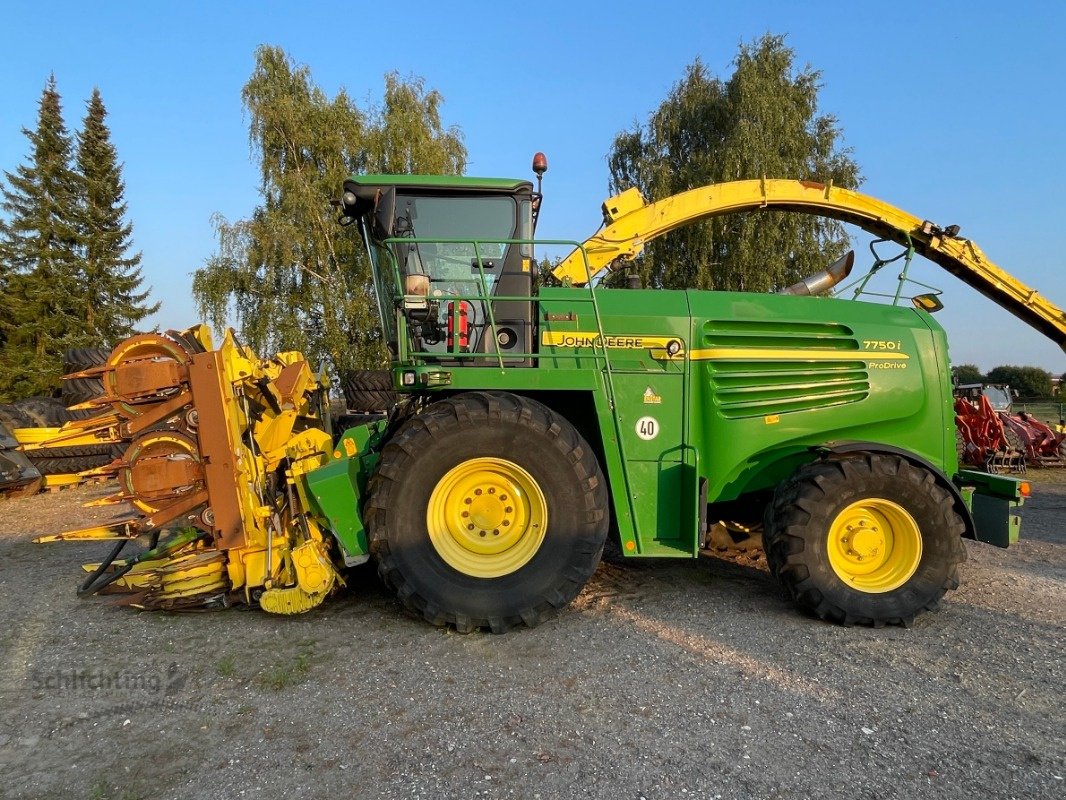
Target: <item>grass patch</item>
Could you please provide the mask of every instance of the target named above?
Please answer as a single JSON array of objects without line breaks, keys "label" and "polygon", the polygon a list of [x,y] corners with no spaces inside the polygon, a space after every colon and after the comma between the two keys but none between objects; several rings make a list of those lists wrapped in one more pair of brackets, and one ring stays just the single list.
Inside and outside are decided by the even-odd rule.
[{"label": "grass patch", "polygon": [[216,672],[220,677],[227,678],[232,677],[235,673],[235,667],[236,665],[234,656],[228,655],[219,660],[219,661],[216,665]]},{"label": "grass patch", "polygon": [[271,667],[261,678],[261,683],[268,688],[279,691],[290,686],[298,684],[305,680],[310,670],[312,655],[308,650],[300,653],[293,659]]}]

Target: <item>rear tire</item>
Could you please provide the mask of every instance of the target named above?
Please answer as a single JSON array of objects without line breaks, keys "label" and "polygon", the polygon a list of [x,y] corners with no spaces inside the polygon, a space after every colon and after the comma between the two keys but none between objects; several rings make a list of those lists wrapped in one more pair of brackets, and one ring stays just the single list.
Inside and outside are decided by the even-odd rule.
[{"label": "rear tire", "polygon": [[63,381],[62,392],[63,402],[68,406],[78,405],[101,396],[104,391],[101,378],[83,377]]},{"label": "rear tire", "polygon": [[519,623],[533,628],[576,597],[599,563],[609,523],[607,486],[593,451],[569,422],[534,400],[504,393],[476,392],[441,400],[405,423],[384,449],[378,469],[371,482],[366,514],[371,552],[377,556],[379,575],[407,607],[434,625],[452,625],[462,633],[485,627],[501,634]]},{"label": "rear tire", "polygon": [[847,625],[909,624],[919,612],[936,609],[945,592],[958,587],[958,566],[967,556],[961,537],[965,529],[948,491],[939,485],[931,472],[895,455],[867,453],[839,460],[825,460],[803,466],[776,491],[767,515],[764,537],[768,565],[798,607],[823,619]]},{"label": "rear tire", "polygon": [[[64,374],[71,374],[105,364],[111,353],[110,349],[98,347],[69,348],[64,354],[63,360]],[[71,406],[86,402],[103,394],[103,383],[99,377],[88,377],[63,380],[61,390],[63,401],[66,406]],[[92,411],[87,415],[91,415],[98,412]]]},{"label": "rear tire", "polygon": [[71,474],[89,470],[108,464],[112,459],[106,456],[80,456],[78,457],[30,457],[30,461],[42,475]]},{"label": "rear tire", "polygon": [[962,430],[956,426],[955,431],[955,440],[957,459],[960,469],[968,464],[968,456],[965,436]]},{"label": "rear tire", "polygon": [[111,348],[93,347],[83,347],[81,348],[70,348],[64,352],[63,361],[64,374],[69,374],[82,371],[105,363],[111,354]]}]

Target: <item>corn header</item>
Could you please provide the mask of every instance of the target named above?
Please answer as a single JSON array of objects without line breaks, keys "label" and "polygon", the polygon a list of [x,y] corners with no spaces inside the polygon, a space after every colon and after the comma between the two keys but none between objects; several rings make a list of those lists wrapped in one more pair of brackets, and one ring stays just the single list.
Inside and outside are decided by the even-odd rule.
[{"label": "corn header", "polygon": [[[333,449],[327,402],[328,380],[315,374],[299,354],[287,352],[262,360],[228,333],[216,350],[207,329],[201,326],[179,333],[138,335],[121,343],[104,364],[76,374],[73,378],[100,377],[104,391],[89,404],[105,412],[86,421],[82,434],[103,433],[129,442],[122,458],[94,472],[116,476],[119,493],[95,502],[98,506],[128,503],[132,510],[107,526],[72,531],[38,540],[115,540],[115,547],[103,562],[89,565],[80,593],[126,591],[133,606],[164,609],[255,602],[268,611],[287,614],[302,612],[320,604],[340,579],[330,543],[307,508],[306,485],[298,478],[325,463]],[[145,536],[149,547],[135,556],[119,558],[127,542]]]}]

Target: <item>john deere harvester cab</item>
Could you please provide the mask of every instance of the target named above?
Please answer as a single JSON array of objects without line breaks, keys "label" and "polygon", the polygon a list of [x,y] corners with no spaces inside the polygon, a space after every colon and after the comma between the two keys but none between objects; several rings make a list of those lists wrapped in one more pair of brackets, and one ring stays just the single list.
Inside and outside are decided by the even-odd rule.
[{"label": "john deere harvester cab", "polygon": [[[523,356],[531,347],[532,321],[534,193],[532,183],[522,180],[370,175],[353,177],[344,184],[344,211],[357,221],[369,251],[384,333],[391,351],[403,363],[429,353],[442,363],[457,363],[461,355],[473,353],[499,353],[507,364],[529,363]],[[448,353],[456,358],[438,358]]]}]

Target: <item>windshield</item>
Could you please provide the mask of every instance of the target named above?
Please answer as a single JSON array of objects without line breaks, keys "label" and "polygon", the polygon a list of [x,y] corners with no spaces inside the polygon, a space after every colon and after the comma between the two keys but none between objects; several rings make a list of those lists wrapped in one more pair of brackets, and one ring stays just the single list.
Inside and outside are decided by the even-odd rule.
[{"label": "windshield", "polygon": [[[502,267],[507,245],[499,242],[515,236],[516,202],[509,196],[482,197],[409,196],[398,198],[393,236],[420,240],[409,244],[399,243],[394,245],[402,276],[428,275],[430,296],[479,294],[479,273],[478,258],[485,275],[487,292],[491,293],[493,285]],[[425,240],[465,240],[456,243]]]},{"label": "windshield", "polygon": [[[457,301],[452,298],[463,297],[468,303],[471,350],[478,346],[487,327],[488,310],[486,301],[476,298],[493,294],[508,258],[510,245],[503,241],[527,234],[526,226],[518,227],[518,201],[511,195],[469,196],[445,195],[398,195],[390,243],[379,248],[375,280],[384,317],[397,295],[395,284],[396,271],[400,280],[399,293],[408,296],[422,296],[428,299],[431,318],[420,324],[416,337],[415,349],[433,352],[446,350],[446,345],[441,333],[447,327],[449,310]],[[388,335],[394,342],[395,326],[386,321]],[[528,247],[519,249],[524,256]]]},{"label": "windshield", "polygon": [[1005,388],[997,386],[986,386],[983,391],[984,396],[987,398],[994,411],[1006,411],[1010,409],[1011,403],[1011,398],[1009,392]]}]

